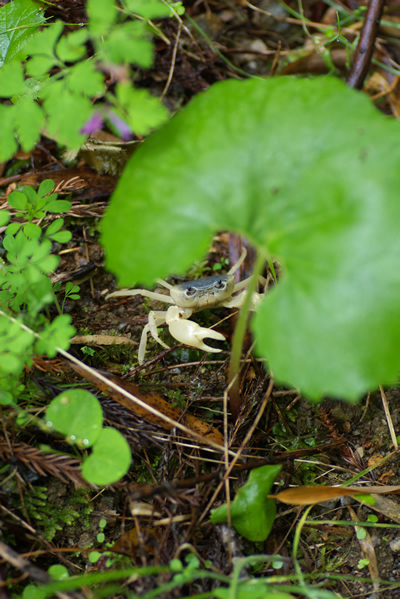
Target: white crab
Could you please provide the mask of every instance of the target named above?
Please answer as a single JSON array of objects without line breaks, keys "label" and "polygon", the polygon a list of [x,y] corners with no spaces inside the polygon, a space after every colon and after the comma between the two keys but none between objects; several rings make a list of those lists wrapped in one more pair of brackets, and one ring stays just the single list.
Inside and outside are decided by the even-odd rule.
[{"label": "white crab", "polygon": [[[237,295],[233,295],[247,286],[249,278],[235,284],[233,273],[239,268],[246,256],[246,250],[244,250],[240,258],[227,274],[208,277],[173,285],[159,279],[156,282],[170,290],[168,295],[141,289],[123,289],[110,294],[105,298],[139,295],[172,304],[166,311],[151,311],[148,316],[148,324],[143,328],[138,354],[139,365],[143,363],[146,349],[148,332],[162,347],[169,348],[169,346],[160,339],[157,329],[161,324],[166,323],[172,336],[182,343],[209,352],[220,352],[220,349],[211,347],[205,344],[203,339],[207,337],[222,341],[226,338],[220,333],[211,329],[202,327],[189,319],[192,314],[207,308],[227,307],[232,308],[240,308],[243,304],[247,291],[243,291]],[[255,310],[261,298],[260,294],[254,292],[251,304],[251,310]]]}]

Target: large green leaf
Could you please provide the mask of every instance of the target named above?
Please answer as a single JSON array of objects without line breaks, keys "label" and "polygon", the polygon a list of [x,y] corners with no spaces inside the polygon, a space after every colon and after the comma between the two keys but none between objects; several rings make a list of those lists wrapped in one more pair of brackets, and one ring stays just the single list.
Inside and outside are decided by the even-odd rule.
[{"label": "large green leaf", "polygon": [[7,63],[20,54],[26,43],[37,31],[40,24],[45,20],[42,8],[39,3],[34,2],[30,0],[14,0],[0,9],[0,66]]},{"label": "large green leaf", "polygon": [[400,125],[377,112],[366,96],[348,88],[338,80],[329,77],[312,80],[286,78],[222,82],[196,97],[181,113],[148,139],[132,158],[121,179],[104,220],[103,239],[108,255],[108,264],[124,286],[140,281],[151,285],[155,278],[184,271],[205,252],[212,234],[223,229],[243,233],[259,251],[279,259],[283,272],[279,283],[262,304],[253,322],[258,354],[267,358],[277,380],[298,386],[312,398],[327,394],[353,399],[372,387],[395,380],[400,364],[400,271],[398,264],[400,253]]}]

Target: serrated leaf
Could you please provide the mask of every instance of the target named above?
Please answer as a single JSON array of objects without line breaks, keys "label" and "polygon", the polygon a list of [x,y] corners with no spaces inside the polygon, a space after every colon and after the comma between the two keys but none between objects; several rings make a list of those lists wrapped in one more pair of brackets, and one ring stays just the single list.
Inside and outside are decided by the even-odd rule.
[{"label": "serrated leaf", "polygon": [[73,92],[78,93],[83,93],[91,97],[99,95],[103,93],[104,85],[103,77],[101,73],[97,71],[93,62],[85,61],[87,62],[80,62],[69,69],[67,81],[68,88]]},{"label": "serrated leaf", "polygon": [[51,274],[49,273],[54,272],[57,267],[59,263],[60,259],[58,256],[52,255],[50,255],[40,260],[40,267],[42,271],[46,274]]},{"label": "serrated leaf", "polygon": [[114,0],[87,0],[86,8],[89,18],[89,30],[92,36],[101,36],[106,34],[112,28],[117,16],[117,8]]},{"label": "serrated leaf", "polygon": [[63,30],[63,23],[60,21],[56,21],[45,28],[32,39],[30,41],[27,45],[26,50],[31,56],[30,60],[27,63],[26,72],[34,77],[43,76],[46,72],[59,63],[59,60],[55,54],[55,48],[57,41]]},{"label": "serrated leaf", "polygon": [[86,49],[85,44],[89,37],[88,30],[86,28],[71,32],[67,35],[65,35],[58,41],[56,52],[57,56],[64,62],[74,62],[79,60],[86,55]]},{"label": "serrated leaf", "polygon": [[125,0],[125,3],[128,9],[133,13],[142,17],[146,19],[150,19],[168,17],[173,15],[173,14],[167,5],[161,2],[161,0]]},{"label": "serrated leaf", "polygon": [[49,75],[45,75],[39,79],[32,77],[25,79],[25,86],[22,93],[15,95],[12,99],[13,102],[16,103],[25,99],[29,99],[34,100],[38,99],[42,86],[43,81],[49,78]]},{"label": "serrated leaf", "polygon": [[[23,68],[20,62],[14,62],[3,65],[0,71],[0,91],[1,97],[8,98],[18,94],[22,93],[25,87]],[[0,37],[0,45],[1,43],[1,35]]]},{"label": "serrated leaf", "polygon": [[9,106],[0,104],[0,162],[4,162],[11,158],[18,148],[18,145],[15,137],[14,130],[15,123],[14,114],[15,106]]},{"label": "serrated leaf", "polygon": [[267,80],[229,81],[217,84],[194,99],[184,110],[143,144],[131,159],[119,183],[103,222],[103,237],[109,265],[125,287],[134,281],[151,282],[172,272],[181,273],[204,254],[213,234],[221,230],[235,231],[247,237],[262,255],[276,257],[283,267],[279,282],[261,305],[252,322],[258,354],[267,359],[277,380],[298,387],[311,398],[329,395],[353,400],[380,383],[396,382],[400,363],[400,271],[396,262],[400,251],[400,203],[396,197],[400,184],[400,125],[379,113],[367,98],[332,77],[309,80],[281,78]]},{"label": "serrated leaf", "polygon": [[57,61],[56,58],[49,56],[42,56],[34,56],[28,61],[26,69],[27,73],[34,77],[39,78],[45,75],[49,71],[50,71]]},{"label": "serrated leaf", "polygon": [[92,110],[90,100],[84,96],[72,93],[65,86],[64,81],[58,81],[42,91],[42,95],[44,98],[44,106],[48,116],[47,128],[50,134],[57,138],[59,142],[64,144],[71,148],[79,147],[85,139],[84,135],[79,133],[84,124],[89,118]]},{"label": "serrated leaf", "polygon": [[25,45],[37,32],[38,26],[45,21],[42,9],[39,4],[30,0],[15,0],[0,8],[0,67],[9,62],[21,52]]},{"label": "serrated leaf", "polygon": [[90,447],[95,443],[101,433],[103,422],[103,413],[100,403],[97,398],[86,390],[78,389],[69,389],[60,394],[52,401],[47,409],[45,418],[48,425],[60,432],[69,437],[71,442],[76,443],[83,447]]},{"label": "serrated leaf", "polygon": [[168,117],[168,111],[162,103],[157,98],[153,96],[146,89],[135,89],[128,83],[117,83],[116,95],[120,103],[128,117],[129,124],[134,132],[141,135],[145,135],[151,130],[156,128],[166,121]]},{"label": "serrated leaf", "polygon": [[82,474],[87,481],[97,485],[107,485],[118,481],[126,474],[129,469],[132,460],[131,451],[128,443],[120,432],[112,428],[104,428],[93,447],[91,455],[85,461],[82,468]]},{"label": "serrated leaf", "polygon": [[36,344],[36,351],[39,355],[44,353],[50,357],[54,357],[57,353],[59,347],[64,350],[67,350],[70,344],[70,340],[75,333],[74,327],[70,325],[71,319],[70,315],[60,315],[55,318],[50,325],[49,325],[40,333],[40,337]]},{"label": "serrated leaf", "polygon": [[16,124],[15,128],[18,140],[24,151],[28,152],[33,148],[40,137],[42,127],[44,126],[45,116],[42,108],[34,100],[27,98],[24,100],[16,104],[14,116]]},{"label": "serrated leaf", "polygon": [[154,58],[154,51],[152,42],[146,34],[147,30],[145,23],[135,22],[127,22],[120,25],[112,31],[99,48],[104,60],[119,64],[127,64],[125,63],[135,64],[143,68],[151,68]]}]

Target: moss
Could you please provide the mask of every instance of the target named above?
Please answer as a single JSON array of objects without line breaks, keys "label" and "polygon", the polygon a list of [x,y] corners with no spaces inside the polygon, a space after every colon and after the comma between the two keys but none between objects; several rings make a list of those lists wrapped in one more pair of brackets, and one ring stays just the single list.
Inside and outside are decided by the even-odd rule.
[{"label": "moss", "polygon": [[79,522],[79,527],[89,528],[89,515],[94,509],[88,501],[88,491],[85,489],[79,489],[68,495],[63,497],[57,497],[57,501],[52,501],[49,497],[48,487],[36,486],[24,497],[25,508],[32,522],[40,531],[44,538],[51,542],[57,532],[63,530],[66,526],[70,527]]}]

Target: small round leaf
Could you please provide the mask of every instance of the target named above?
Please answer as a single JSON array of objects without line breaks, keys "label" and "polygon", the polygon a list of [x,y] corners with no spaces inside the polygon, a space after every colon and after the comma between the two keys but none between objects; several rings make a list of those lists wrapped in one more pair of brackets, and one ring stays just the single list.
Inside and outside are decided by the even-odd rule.
[{"label": "small round leaf", "polygon": [[89,482],[98,485],[106,485],[114,483],[124,476],[127,472],[131,463],[131,450],[125,438],[116,430],[112,428],[104,428],[93,448],[92,454],[85,461],[82,468],[82,473],[85,479]]},{"label": "small round leaf", "polygon": [[79,389],[70,389],[62,393],[53,400],[46,411],[46,421],[48,425],[67,436],[69,441],[78,444],[83,447],[89,447],[93,445],[98,438],[102,429],[103,417],[101,406],[99,402],[92,394],[87,391]]}]

